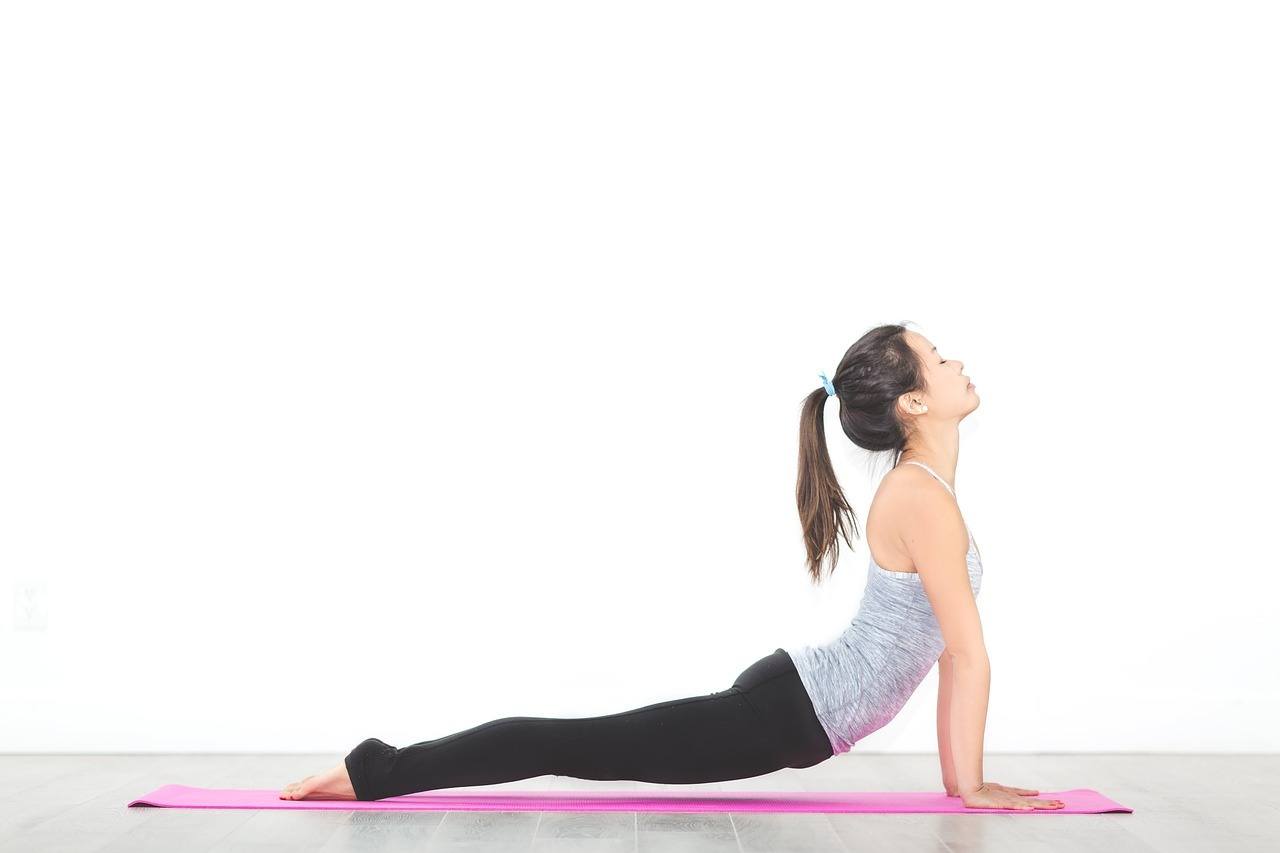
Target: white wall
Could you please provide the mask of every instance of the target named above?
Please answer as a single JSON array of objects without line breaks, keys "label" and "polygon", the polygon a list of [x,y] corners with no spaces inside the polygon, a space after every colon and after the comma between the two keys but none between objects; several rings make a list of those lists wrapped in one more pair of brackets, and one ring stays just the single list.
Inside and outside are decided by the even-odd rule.
[{"label": "white wall", "polygon": [[[832,639],[858,606],[867,546],[845,553],[831,583],[809,587],[793,497],[799,404],[858,336],[877,323],[911,320],[975,378],[983,404],[963,425],[957,491],[986,563],[980,606],[993,667],[987,750],[1276,750],[1275,487],[1276,354],[1261,291],[1277,283],[1276,11],[1266,3],[877,6],[707,3],[324,4],[6,4],[0,14],[0,592],[14,604],[0,611],[0,751],[345,750],[369,735],[404,745],[509,715],[589,716],[717,690],[775,647]],[[934,750],[935,670],[899,717],[856,750]],[[863,523],[879,468],[840,434],[831,402],[827,420],[842,479]]]}]

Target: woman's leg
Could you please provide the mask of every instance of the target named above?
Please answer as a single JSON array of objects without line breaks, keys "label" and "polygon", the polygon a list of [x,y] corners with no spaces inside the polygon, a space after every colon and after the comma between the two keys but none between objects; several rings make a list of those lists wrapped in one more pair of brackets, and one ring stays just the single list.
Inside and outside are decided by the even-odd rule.
[{"label": "woman's leg", "polygon": [[732,687],[712,694],[661,702],[611,715],[581,718],[510,717],[493,720],[470,729],[397,749],[375,738],[364,740],[344,760],[358,800],[372,800],[443,788],[493,784],[551,774],[594,780],[627,780],[682,784],[720,781],[756,776],[790,766],[810,766],[831,755],[830,745],[822,731],[789,657],[780,649],[743,671]]}]

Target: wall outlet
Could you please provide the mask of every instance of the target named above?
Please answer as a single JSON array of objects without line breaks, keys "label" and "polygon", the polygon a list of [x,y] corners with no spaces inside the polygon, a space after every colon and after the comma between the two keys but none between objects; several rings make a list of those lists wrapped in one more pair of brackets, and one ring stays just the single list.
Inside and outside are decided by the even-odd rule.
[{"label": "wall outlet", "polygon": [[14,588],[14,629],[19,630],[44,631],[47,627],[48,606],[46,584],[42,581],[17,581]]}]

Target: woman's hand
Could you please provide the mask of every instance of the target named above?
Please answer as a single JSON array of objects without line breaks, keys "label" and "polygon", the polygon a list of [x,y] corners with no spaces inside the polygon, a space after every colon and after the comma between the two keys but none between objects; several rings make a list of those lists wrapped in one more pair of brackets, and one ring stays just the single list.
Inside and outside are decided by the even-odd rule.
[{"label": "woman's hand", "polygon": [[[1014,787],[992,782],[986,782],[985,785],[989,788],[1003,791],[1024,796],[1034,796],[1039,794],[1038,790]],[[944,785],[946,796],[960,796],[959,786],[954,783],[948,783]]]},{"label": "woman's hand", "polygon": [[981,787],[974,791],[960,793],[965,808],[1026,810],[1045,809],[1057,809],[1066,806],[1063,801],[1056,799],[1042,799],[1025,796],[1018,792],[1029,789],[1010,788],[993,783],[984,783]]}]

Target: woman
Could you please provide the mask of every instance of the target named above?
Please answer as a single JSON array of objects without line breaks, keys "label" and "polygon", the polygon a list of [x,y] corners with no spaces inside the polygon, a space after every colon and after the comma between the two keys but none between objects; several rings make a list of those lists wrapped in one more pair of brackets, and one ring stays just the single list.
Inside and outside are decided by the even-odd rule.
[{"label": "woman", "polygon": [[959,511],[952,486],[959,448],[959,422],[978,406],[979,398],[960,361],[944,359],[927,339],[899,324],[874,327],[847,350],[833,376],[805,398],[802,411],[797,499],[812,581],[819,582],[823,558],[829,553],[834,572],[840,534],[851,547],[849,529],[858,527],[834,474],[826,444],[823,419],[828,396],[839,396],[841,428],[851,441],[869,451],[894,451],[896,464],[881,483],[867,516],[870,559],[866,588],[858,614],[840,636],[822,647],[781,648],[752,664],[725,690],[592,718],[506,717],[443,737],[397,748],[372,737],[360,743],[335,768],[286,786],[280,798],[373,800],[442,788],[492,784],[551,774],[594,780],[627,780],[683,784],[732,780],[790,768],[810,767],[846,750],[895,716],[936,661],[940,661],[939,739],[945,789],[972,808],[1061,808],[1062,801],[1031,798],[1037,791],[983,782],[980,762],[990,674],[975,601],[982,575],[980,556]]}]

